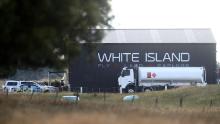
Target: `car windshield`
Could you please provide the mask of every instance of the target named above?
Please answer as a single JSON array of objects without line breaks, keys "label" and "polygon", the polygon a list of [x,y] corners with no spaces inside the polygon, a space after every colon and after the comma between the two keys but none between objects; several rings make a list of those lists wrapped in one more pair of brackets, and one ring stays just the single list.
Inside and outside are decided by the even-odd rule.
[{"label": "car windshield", "polygon": [[21,83],[21,84],[26,85],[32,85],[34,83],[32,82],[24,81],[22,82]]},{"label": "car windshield", "polygon": [[38,87],[38,86],[34,84],[35,85],[31,85],[31,87]]},{"label": "car windshield", "polygon": [[22,84],[22,85],[19,86],[21,87],[28,87],[28,85],[26,85]]},{"label": "car windshield", "polygon": [[41,83],[37,83],[40,84],[38,85],[45,86],[45,85]]},{"label": "car windshield", "polygon": [[17,82],[7,82],[7,85],[10,86],[16,86],[17,84]]}]

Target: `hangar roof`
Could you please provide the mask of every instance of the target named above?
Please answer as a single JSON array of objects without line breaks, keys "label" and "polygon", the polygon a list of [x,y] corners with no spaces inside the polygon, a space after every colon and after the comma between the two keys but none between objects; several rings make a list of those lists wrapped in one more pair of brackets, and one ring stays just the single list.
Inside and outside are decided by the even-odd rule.
[{"label": "hangar roof", "polygon": [[216,43],[216,42],[210,29],[112,29],[108,30],[105,30],[105,35],[102,41],[104,43]]}]

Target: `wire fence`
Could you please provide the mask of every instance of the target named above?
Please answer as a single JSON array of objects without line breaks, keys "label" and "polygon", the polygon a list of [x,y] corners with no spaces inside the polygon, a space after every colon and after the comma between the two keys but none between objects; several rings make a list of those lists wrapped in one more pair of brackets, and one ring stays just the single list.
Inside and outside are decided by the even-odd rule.
[{"label": "wire fence", "polygon": [[115,87],[101,88],[87,87],[73,87],[75,88],[71,88],[72,93],[73,92],[88,93],[95,93],[93,92],[97,93],[101,93],[105,92],[112,93],[119,93],[120,91],[119,87]]},{"label": "wire fence", "polygon": [[[74,104],[78,104],[80,103],[79,98],[83,101],[92,102],[90,101],[97,102],[103,104],[117,104],[122,102],[123,103],[131,103],[137,105],[142,105],[155,108],[158,108],[166,106],[174,106],[180,108],[189,107],[205,107],[207,108],[220,107],[220,97],[218,97],[219,93],[213,95],[213,93],[210,97],[204,98],[199,97],[195,98],[190,96],[190,94],[186,95],[182,94],[177,94],[169,96],[163,95],[152,95],[155,93],[146,93],[138,94],[140,93],[126,94],[119,94],[118,88],[117,87],[107,88],[88,88],[78,87],[72,89],[72,92],[60,92],[58,89],[56,92],[50,93],[46,93],[46,97],[47,95],[48,96],[48,100],[52,100],[55,103],[61,100],[64,95],[72,96],[76,96],[77,99],[72,103]],[[45,96],[45,95],[40,95],[38,94],[43,94],[45,93],[33,92],[24,92],[24,94],[28,97],[28,101],[39,99],[39,96]],[[7,90],[6,92],[0,91],[0,95],[5,97],[5,99],[7,99],[14,96],[13,94],[22,94],[21,92],[17,93],[16,92],[12,93],[11,93]],[[125,96],[130,96],[131,100],[124,101]],[[135,95],[140,96],[140,98],[139,99],[135,99]],[[116,92],[111,92],[114,91]]]},{"label": "wire fence", "polygon": [[[143,105],[147,107],[159,108],[163,107],[170,106],[181,108],[190,107],[196,106],[202,108],[211,108],[220,107],[220,99],[218,98],[211,98],[203,100],[203,104],[199,104],[198,101],[189,101],[193,99],[188,99],[188,97],[179,96],[172,99],[165,97],[157,97],[153,96],[151,97],[147,96],[142,96],[138,99],[135,98],[135,95],[140,95],[138,94],[124,94],[120,95],[119,93],[110,93],[105,91],[105,89],[102,93],[100,89],[100,92],[86,93],[80,93],[79,91],[73,92],[67,95],[72,96],[76,96],[76,98],[78,98],[73,101],[66,101],[75,104],[79,104],[82,99],[82,101],[86,102],[84,101],[91,102],[96,102],[99,104],[105,104],[106,106],[107,102],[110,106],[111,104],[126,103],[131,103],[135,105]],[[57,92],[51,93],[46,95],[46,96],[48,100],[53,102],[54,103],[62,102],[62,96],[65,95],[58,91]],[[32,92],[28,92],[30,93],[22,94],[28,98],[26,98],[27,102],[32,102],[30,101],[38,100],[41,95],[38,94],[40,93]],[[1,97],[5,97],[5,100],[15,97],[18,93],[11,93],[7,92],[1,92],[0,95]],[[125,96],[131,96],[131,99],[124,101]],[[170,101],[167,103],[168,99]],[[80,101],[79,100],[80,97]]]}]

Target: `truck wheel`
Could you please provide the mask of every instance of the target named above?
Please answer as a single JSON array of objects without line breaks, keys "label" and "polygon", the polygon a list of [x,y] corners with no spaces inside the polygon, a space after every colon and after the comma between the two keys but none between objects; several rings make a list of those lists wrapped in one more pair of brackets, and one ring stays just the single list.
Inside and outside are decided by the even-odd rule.
[{"label": "truck wheel", "polygon": [[135,92],[133,88],[128,88],[127,92],[130,93],[134,93]]},{"label": "truck wheel", "polygon": [[145,92],[151,92],[152,90],[148,88],[144,89]]}]

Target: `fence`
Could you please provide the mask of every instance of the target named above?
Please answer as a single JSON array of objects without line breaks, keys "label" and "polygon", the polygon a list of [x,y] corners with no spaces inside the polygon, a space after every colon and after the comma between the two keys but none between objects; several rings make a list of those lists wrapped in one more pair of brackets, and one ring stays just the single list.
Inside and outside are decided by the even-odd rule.
[{"label": "fence", "polygon": [[[139,99],[132,99],[129,101],[123,101],[124,97],[129,95],[131,94],[123,94],[115,93],[101,92],[97,93],[97,92],[81,94],[77,91],[77,92],[68,93],[67,95],[72,95],[76,96],[80,98],[80,101],[76,100],[73,104],[80,104],[81,101],[92,103],[102,104],[106,105],[110,105],[115,104],[115,105],[123,103],[129,105],[127,104],[132,103],[134,105],[141,105],[146,107],[155,108],[166,108],[167,106],[180,108],[193,107],[195,106],[203,108],[205,107],[207,108],[220,107],[220,99],[216,98],[210,98],[205,100],[204,99],[202,103],[196,103],[199,101],[189,101],[192,99],[190,99],[186,96],[187,97],[182,96],[178,96],[174,98],[149,96],[143,96],[141,93]],[[47,94],[48,100],[53,102],[54,103],[61,102],[62,96],[66,94],[64,94],[59,92],[54,92],[56,93],[50,93],[50,95]],[[38,99],[42,95],[41,94],[33,92],[24,94],[21,94],[28,98],[25,100],[30,102]],[[1,97],[5,95],[5,100],[10,99],[10,97],[14,97],[15,94],[11,94],[7,92],[3,92],[5,93],[1,93]]]},{"label": "fence", "polygon": [[86,87],[74,87],[76,88],[71,88],[72,93],[73,92],[88,93],[102,93],[104,92],[111,93],[109,92],[114,93],[119,93],[120,89],[119,91],[119,87],[115,87],[105,88],[100,88]]},{"label": "fence", "polygon": [[[42,93],[31,92],[23,93],[29,99],[26,101],[31,101],[37,99],[42,95],[42,96],[46,96],[48,95],[48,100],[51,100],[56,103],[57,102],[61,100],[63,95],[73,95],[79,97],[80,97],[80,102],[76,101],[77,104],[80,104],[81,101],[85,102],[89,102],[108,105],[109,104],[119,104],[123,103],[124,104],[131,103],[135,105],[142,105],[146,107],[150,107],[157,108],[170,106],[168,107],[176,107],[180,108],[189,107],[205,107],[207,108],[220,107],[220,98],[218,97],[219,93],[210,95],[210,97],[206,96],[205,95],[206,98],[192,96],[186,92],[185,94],[178,93],[178,94],[170,94],[168,95],[160,94],[164,92],[160,92],[159,95],[158,94],[154,92],[148,93],[133,93],[141,97],[137,100],[134,99],[126,102],[122,99],[126,96],[132,95],[130,94],[119,94],[118,89],[114,87],[112,88],[84,88],[80,87],[72,90],[75,92],[61,92],[57,91],[53,93],[47,94],[45,95]],[[14,94],[21,94],[22,96],[22,93],[10,93],[8,91],[4,92],[0,92],[0,96],[5,96],[6,100],[7,99],[14,96]],[[111,92],[115,89],[115,93]],[[83,93],[79,92],[83,90]]]}]

